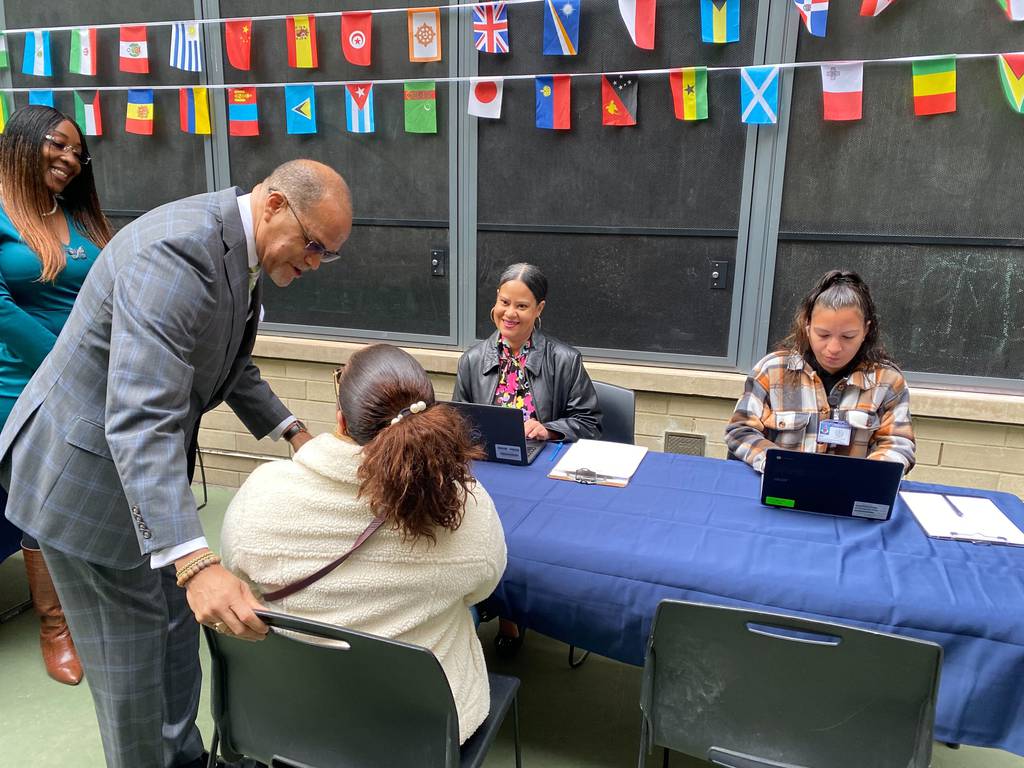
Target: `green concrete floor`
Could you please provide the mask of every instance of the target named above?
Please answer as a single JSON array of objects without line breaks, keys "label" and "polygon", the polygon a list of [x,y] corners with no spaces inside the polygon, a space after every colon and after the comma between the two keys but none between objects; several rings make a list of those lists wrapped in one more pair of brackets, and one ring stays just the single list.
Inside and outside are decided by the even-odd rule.
[{"label": "green concrete floor", "polygon": [[[507,663],[492,656],[490,643],[496,621],[480,630],[491,670],[517,675],[523,681],[520,697],[524,768],[606,768],[636,765],[638,742],[640,669],[593,656],[577,671],[566,667],[566,645],[532,633],[517,658]],[[37,768],[90,768],[104,764],[90,696],[85,684],[74,688],[58,685],[47,678],[39,658],[34,615],[26,614],[0,626],[0,735],[0,766],[33,766]],[[1002,751],[964,747],[956,751],[936,744],[933,761],[934,768],[1024,768],[1024,759]],[[16,555],[0,565],[0,612],[28,595],[21,558]],[[222,514],[232,494],[228,489],[211,489],[209,506],[201,513],[215,548]],[[486,763],[486,768],[513,767],[511,730],[507,725]],[[208,740],[212,730],[207,691],[200,709],[200,728]],[[672,768],[697,768],[708,764],[673,755]],[[660,765],[658,755],[649,764]]]}]

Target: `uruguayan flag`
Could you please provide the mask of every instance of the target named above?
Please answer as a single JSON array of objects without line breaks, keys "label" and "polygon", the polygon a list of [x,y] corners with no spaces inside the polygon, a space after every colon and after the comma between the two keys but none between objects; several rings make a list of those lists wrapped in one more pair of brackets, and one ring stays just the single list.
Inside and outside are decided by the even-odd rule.
[{"label": "uruguayan flag", "polygon": [[202,72],[202,61],[199,25],[194,22],[180,22],[172,25],[170,56],[170,66],[186,71],[197,72]]},{"label": "uruguayan flag", "polygon": [[347,132],[355,133],[374,133],[373,83],[358,83],[345,85],[346,123]]},{"label": "uruguayan flag", "polygon": [[52,75],[52,71],[50,51],[50,32],[45,30],[35,30],[26,32],[22,74],[48,77]]},{"label": "uruguayan flag", "polygon": [[778,90],[779,66],[764,66],[762,67],[746,67],[741,70],[741,108],[742,122],[750,124],[776,124],[778,119]]}]

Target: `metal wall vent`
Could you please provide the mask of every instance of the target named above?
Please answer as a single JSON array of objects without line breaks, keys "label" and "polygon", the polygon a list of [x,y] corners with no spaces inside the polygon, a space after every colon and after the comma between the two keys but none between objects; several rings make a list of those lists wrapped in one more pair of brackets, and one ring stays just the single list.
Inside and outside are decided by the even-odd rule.
[{"label": "metal wall vent", "polygon": [[674,432],[664,432],[664,452],[695,456],[706,456],[706,436],[701,434],[697,434]]}]

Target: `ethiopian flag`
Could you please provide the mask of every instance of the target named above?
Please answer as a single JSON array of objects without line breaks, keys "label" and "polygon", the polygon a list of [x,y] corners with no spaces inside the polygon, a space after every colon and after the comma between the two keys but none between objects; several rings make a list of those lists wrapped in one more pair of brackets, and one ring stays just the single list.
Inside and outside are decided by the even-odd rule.
[{"label": "ethiopian flag", "polygon": [[707,67],[695,67],[670,71],[669,77],[675,115],[678,120],[692,121],[708,119],[707,82]]},{"label": "ethiopian flag", "polygon": [[1018,113],[1024,113],[1024,54],[1005,54],[998,57],[998,67],[1003,90],[1013,110]]},{"label": "ethiopian flag", "polygon": [[956,57],[948,57],[936,60],[913,62],[913,87],[915,115],[922,116],[956,112]]}]

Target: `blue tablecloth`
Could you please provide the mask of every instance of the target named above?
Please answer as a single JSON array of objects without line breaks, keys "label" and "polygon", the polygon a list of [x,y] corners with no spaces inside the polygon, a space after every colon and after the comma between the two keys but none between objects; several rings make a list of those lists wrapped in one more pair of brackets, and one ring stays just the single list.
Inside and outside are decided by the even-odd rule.
[{"label": "blue tablecloth", "polygon": [[[555,638],[631,664],[641,665],[656,605],[666,597],[757,608],[904,634],[940,643],[945,651],[935,729],[938,740],[999,748],[1024,755],[1024,549],[928,539],[901,501],[887,523],[830,517],[763,507],[759,504],[759,477],[743,463],[649,452],[626,489],[585,485],[548,479],[551,446],[529,468],[478,462],[475,474],[493,498],[504,526],[509,554],[507,571],[494,596],[501,614]],[[934,490],[990,498],[1020,526],[1024,527],[1024,502],[1009,494],[905,482],[905,490]]]}]

